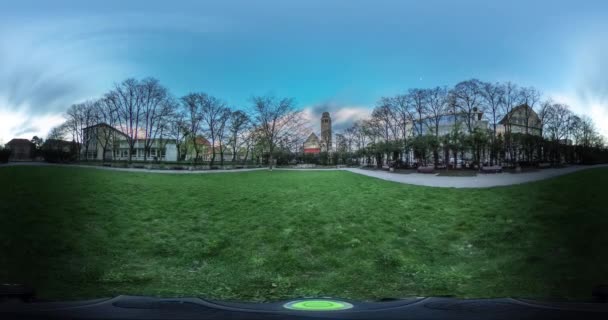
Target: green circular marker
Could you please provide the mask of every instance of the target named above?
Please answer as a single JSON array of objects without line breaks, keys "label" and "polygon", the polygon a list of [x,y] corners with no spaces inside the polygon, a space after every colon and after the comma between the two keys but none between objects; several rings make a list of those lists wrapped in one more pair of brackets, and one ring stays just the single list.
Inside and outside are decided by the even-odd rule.
[{"label": "green circular marker", "polygon": [[283,307],[292,310],[309,311],[336,311],[349,309],[354,308],[352,304],[346,302],[333,300],[299,300],[285,303]]}]

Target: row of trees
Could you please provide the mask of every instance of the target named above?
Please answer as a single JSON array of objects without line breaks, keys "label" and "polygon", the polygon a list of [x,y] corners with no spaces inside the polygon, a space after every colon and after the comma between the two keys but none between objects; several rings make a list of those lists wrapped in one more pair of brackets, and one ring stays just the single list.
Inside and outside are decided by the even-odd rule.
[{"label": "row of trees", "polygon": [[[336,134],[334,151],[314,156],[302,154],[302,145],[310,130],[304,122],[302,112],[296,108],[293,99],[268,96],[253,96],[249,106],[237,108],[228,106],[223,100],[203,92],[194,92],[177,99],[156,79],[146,78],[141,80],[129,79],[117,84],[99,99],[72,105],[66,113],[66,123],[50,131],[49,138],[71,138],[80,148],[78,155],[87,154],[89,143],[83,129],[99,123],[104,123],[123,132],[129,147],[129,162],[135,153],[135,145],[144,146],[145,161],[157,141],[175,143],[178,153],[178,160],[200,161],[207,156],[211,166],[219,159],[223,163],[225,153],[232,154],[232,160],[251,159],[265,163],[314,162],[324,164],[375,164],[380,166],[389,162],[408,166],[428,163],[449,165],[466,161],[477,164],[511,164],[525,162],[591,161],[606,148],[590,117],[575,115],[567,105],[541,98],[541,93],[533,87],[520,87],[510,82],[492,83],[473,79],[461,82],[451,88],[411,89],[404,93],[380,99],[369,117]],[[95,137],[105,151],[111,148],[111,135]],[[211,149],[200,143],[202,136],[209,141]]]},{"label": "row of trees", "polygon": [[[542,100],[540,92],[532,87],[520,87],[510,82],[502,83],[490,83],[474,79],[461,82],[452,88],[442,87],[427,89],[410,89],[406,93],[380,99],[369,118],[358,122],[337,136],[343,142],[336,150],[345,154],[346,162],[384,164],[390,160],[407,165],[432,162],[436,165],[442,163],[446,165],[467,159],[474,164],[507,164],[539,162],[579,161],[592,160],[592,155],[605,149],[603,137],[598,134],[590,117],[575,115],[567,105],[555,102],[550,99]],[[522,105],[527,107],[520,107],[519,117],[515,109]]]},{"label": "row of trees", "polygon": [[[273,164],[273,155],[278,151],[296,152],[305,128],[301,111],[296,109],[293,99],[268,96],[253,96],[249,108],[230,108],[223,100],[203,92],[190,93],[180,98],[175,98],[157,79],[147,78],[142,80],[128,79],[115,85],[114,88],[98,99],[72,105],[67,111],[66,122],[50,131],[48,139],[72,139],[82,150],[78,150],[78,154],[87,155],[90,139],[96,138],[104,152],[112,147],[112,130],[98,131],[98,137],[86,136],[84,128],[103,123],[124,133],[129,149],[129,162],[131,162],[137,144],[143,145],[145,161],[156,143],[160,141],[164,144],[171,142],[177,146],[178,160],[185,160],[187,156],[194,162],[198,162],[209,152],[211,167],[216,161],[216,154],[223,163],[225,153],[229,147],[234,161],[239,153],[246,159],[257,157]],[[210,147],[201,143],[201,137],[209,141]]]}]

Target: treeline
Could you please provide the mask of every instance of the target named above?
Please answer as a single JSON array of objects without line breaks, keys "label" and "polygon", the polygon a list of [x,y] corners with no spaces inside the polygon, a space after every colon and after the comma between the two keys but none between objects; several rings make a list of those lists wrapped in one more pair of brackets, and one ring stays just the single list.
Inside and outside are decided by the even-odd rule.
[{"label": "treeline", "polygon": [[590,118],[574,114],[567,105],[548,99],[542,101],[540,92],[532,87],[520,87],[510,82],[502,83],[490,83],[473,79],[458,83],[453,88],[439,87],[428,89],[410,89],[405,93],[390,97],[384,97],[379,100],[369,119],[359,121],[336,137],[338,157],[347,163],[404,166],[432,165],[446,167],[455,166],[504,165],[508,166],[533,165],[540,163],[591,163],[608,162],[608,153],[603,137],[599,134]]},{"label": "treeline", "polygon": [[[129,163],[134,153],[136,144],[144,145],[146,158],[157,141],[176,144],[179,161],[203,162],[204,155],[212,166],[218,160],[222,165],[225,153],[231,154],[233,162],[239,158],[266,164],[313,163],[328,165],[332,164],[409,166],[432,165],[445,167],[491,165],[535,165],[542,162],[555,163],[589,163],[608,162],[605,142],[589,117],[574,114],[567,105],[548,99],[543,100],[539,91],[532,87],[520,87],[510,82],[492,83],[473,79],[461,82],[451,88],[409,89],[405,93],[379,99],[370,117],[356,122],[350,127],[335,135],[333,151],[314,155],[303,155],[302,145],[310,130],[293,99],[270,96],[253,96],[247,106],[229,106],[221,99],[204,92],[193,92],[177,98],[155,78],[129,79],[117,84],[98,99],[72,105],[67,110],[65,123],[51,131],[48,138],[72,140],[77,148],[76,156],[87,154],[89,145],[83,129],[99,123],[104,123],[123,132],[129,147]],[[105,151],[112,147],[110,137],[96,137]],[[210,150],[199,142],[202,137],[209,141]]]},{"label": "treeline", "polygon": [[[188,155],[193,163],[202,162],[204,156],[209,156],[208,161],[212,167],[218,157],[223,165],[224,153],[232,154],[234,162],[238,154],[243,158],[274,164],[273,155],[279,152],[296,152],[301,144],[304,127],[302,113],[296,109],[294,99],[269,96],[255,96],[251,98],[251,105],[244,108],[230,107],[221,99],[203,92],[193,92],[179,98],[174,97],[156,78],[146,78],[141,80],[129,79],[114,85],[114,88],[98,99],[72,105],[65,114],[66,122],[50,131],[47,139],[71,139],[78,148],[77,153],[80,157],[88,153],[89,141],[92,137],[85,134],[84,128],[103,123],[124,133],[129,152],[127,161],[131,162],[137,144],[144,144],[144,161],[148,159],[151,150],[159,140],[164,144],[171,142],[177,146],[178,161],[185,161]],[[112,149],[113,138],[109,131],[103,131],[96,138],[105,152]],[[211,146],[201,143],[201,138],[207,140]]]}]

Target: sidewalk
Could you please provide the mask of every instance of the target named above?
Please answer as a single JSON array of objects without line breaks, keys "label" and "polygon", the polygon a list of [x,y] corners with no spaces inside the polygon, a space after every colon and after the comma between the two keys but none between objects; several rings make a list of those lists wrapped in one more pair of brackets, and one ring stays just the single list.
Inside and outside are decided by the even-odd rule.
[{"label": "sidewalk", "polygon": [[405,174],[399,174],[382,171],[375,171],[352,168],[343,169],[354,173],[400,183],[436,187],[467,188],[483,188],[513,185],[542,180],[583,170],[594,168],[607,168],[608,165],[583,166],[571,166],[566,168],[550,169],[544,169],[535,172],[521,173],[517,173],[479,174],[473,177],[460,177],[438,176],[434,174],[423,174],[419,173]]},{"label": "sidewalk", "polygon": [[[542,180],[583,170],[594,168],[608,168],[608,163],[603,165],[585,166],[576,165],[565,168],[553,169],[544,169],[535,172],[519,173],[479,174],[473,177],[461,177],[439,176],[435,174],[426,174],[416,173],[406,174],[392,173],[385,171],[376,171],[353,168],[317,168],[305,169],[275,168],[272,170],[281,171],[296,171],[300,172],[313,171],[317,172],[324,171],[346,171],[375,178],[406,184],[434,187],[461,188],[483,188],[513,185]],[[154,170],[127,168],[119,168],[95,166],[64,164],[53,164],[41,162],[18,162],[16,163],[1,164],[0,168],[14,166],[54,166],[88,168],[103,170],[143,173],[180,174],[202,174],[225,173],[232,173],[269,170],[265,167],[261,168],[234,169],[230,170],[199,170],[195,171],[183,170]]]},{"label": "sidewalk", "polygon": [[49,166],[68,167],[87,168],[103,170],[128,172],[143,173],[179,174],[205,174],[218,173],[241,172],[264,170],[268,168],[250,168],[240,169],[220,170],[222,169],[214,170],[169,170],[147,169],[126,168],[106,167],[102,166],[67,164],[57,164],[42,162],[11,162],[7,164],[0,164],[0,168],[4,167],[19,166]]}]

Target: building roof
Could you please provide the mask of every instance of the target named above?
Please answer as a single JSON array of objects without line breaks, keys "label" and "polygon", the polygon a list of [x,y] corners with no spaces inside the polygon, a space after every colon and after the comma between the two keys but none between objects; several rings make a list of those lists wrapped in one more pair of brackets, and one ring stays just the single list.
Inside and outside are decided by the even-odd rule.
[{"label": "building roof", "polygon": [[127,135],[119,129],[108,124],[104,122],[101,122],[94,125],[89,126],[84,128],[83,130],[85,130],[96,127],[106,127],[126,137],[127,137]]},{"label": "building roof", "polygon": [[59,139],[49,139],[45,140],[44,144],[56,144],[69,145],[76,144],[76,142],[72,141],[63,140]]},{"label": "building roof", "polygon": [[196,143],[196,144],[200,145],[211,146],[211,143],[205,138],[201,136],[198,136],[195,141]]},{"label": "building roof", "polygon": [[16,144],[24,144],[26,143],[30,144],[34,144],[28,139],[15,138],[11,140],[5,145]]},{"label": "building roof", "polygon": [[504,115],[502,119],[499,122],[499,123],[504,125],[508,121],[508,117],[510,118],[512,114],[513,114],[521,110],[522,109],[528,108],[531,112],[530,111],[529,116],[537,116],[536,112],[530,107],[526,104],[522,104],[522,105],[517,106],[511,110],[508,114]]},{"label": "building roof", "polygon": [[319,143],[319,140],[316,134],[314,132],[312,133],[311,133],[307,139],[306,138],[305,144],[310,143]]}]

